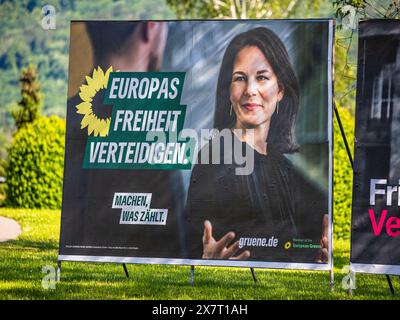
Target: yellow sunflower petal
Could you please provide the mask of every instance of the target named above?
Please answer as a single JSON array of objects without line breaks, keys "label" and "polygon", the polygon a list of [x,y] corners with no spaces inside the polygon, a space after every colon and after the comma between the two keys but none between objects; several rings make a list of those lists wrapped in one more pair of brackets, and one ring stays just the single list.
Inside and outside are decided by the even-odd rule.
[{"label": "yellow sunflower petal", "polygon": [[108,126],[107,123],[107,119],[102,119],[101,124],[98,129],[99,129],[99,136],[103,137],[107,136],[108,130],[107,131]]},{"label": "yellow sunflower petal", "polygon": [[96,92],[103,88],[104,77],[104,73],[102,69],[99,66],[98,69],[94,69],[93,76],[93,87],[96,91]]},{"label": "yellow sunflower petal", "polygon": [[101,138],[102,135],[102,131],[104,130],[105,123],[105,120],[101,119],[97,126],[98,134]]},{"label": "yellow sunflower petal", "polygon": [[95,124],[93,127],[93,136],[95,137],[99,136],[99,130],[97,126]]},{"label": "yellow sunflower petal", "polygon": [[95,128],[95,134],[96,136],[99,135],[101,136],[101,131],[103,130],[105,123],[106,122],[102,119],[99,119]]},{"label": "yellow sunflower petal", "polygon": [[91,103],[84,101],[83,102],[79,104],[76,106],[77,110],[76,112],[79,114],[88,114],[92,113],[92,107]]},{"label": "yellow sunflower petal", "polygon": [[99,90],[96,90],[96,85],[98,72],[96,68],[93,71],[92,77],[93,81],[92,83],[92,87],[96,92]]},{"label": "yellow sunflower petal", "polygon": [[110,74],[113,70],[112,66],[110,66],[107,70],[104,76],[103,88],[107,88],[109,76]]},{"label": "yellow sunflower petal", "polygon": [[87,76],[85,76],[86,80],[88,86],[93,86],[93,79],[91,77]]},{"label": "yellow sunflower petal", "polygon": [[107,119],[103,120],[102,124],[102,128],[100,130],[100,136],[103,137],[109,136],[108,135],[110,124],[110,120],[108,117]]},{"label": "yellow sunflower petal", "polygon": [[105,129],[107,125],[107,124],[105,119],[98,119],[97,124],[95,128],[96,134],[96,136],[103,136],[102,133],[102,131],[103,133]]},{"label": "yellow sunflower petal", "polygon": [[87,102],[91,102],[93,97],[94,96],[96,92],[93,88],[92,86],[84,85],[83,84],[80,88],[80,92],[79,95],[83,101]]},{"label": "yellow sunflower petal", "polygon": [[104,73],[101,67],[99,65],[98,70],[98,78],[100,82],[101,80],[101,83],[103,83],[105,74]]},{"label": "yellow sunflower petal", "polygon": [[94,115],[92,115],[91,119],[88,124],[88,135],[91,135],[93,131],[97,132],[97,130],[95,131],[97,123],[97,122],[99,119]]},{"label": "yellow sunflower petal", "polygon": [[88,125],[90,121],[90,115],[92,114],[86,114],[83,118],[81,122],[81,129],[83,129],[88,126]]},{"label": "yellow sunflower petal", "polygon": [[96,68],[94,68],[93,71],[92,75],[92,79],[98,78],[97,77],[98,72]]}]

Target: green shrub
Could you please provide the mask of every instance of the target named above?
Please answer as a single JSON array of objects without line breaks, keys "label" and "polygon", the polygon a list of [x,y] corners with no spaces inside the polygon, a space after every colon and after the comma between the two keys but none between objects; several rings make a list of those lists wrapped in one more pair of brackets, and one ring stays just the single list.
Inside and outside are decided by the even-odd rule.
[{"label": "green shrub", "polygon": [[6,206],[26,208],[47,208],[52,209],[61,208],[62,195],[63,167],[65,140],[65,121],[57,117],[54,116],[50,117],[41,117],[17,131],[14,137],[9,153],[8,159],[6,180],[7,184],[7,191]]},{"label": "green shrub", "polygon": [[[0,181],[0,207],[2,206],[5,200],[6,190],[6,184]],[[0,158],[0,177],[5,177],[6,173],[5,166],[5,162],[4,160]]]},{"label": "green shrub", "polygon": [[[334,193],[333,197],[334,201],[334,234],[336,239],[350,239],[352,196],[353,173],[345,146],[336,117],[335,116],[334,123]],[[351,115],[348,110],[342,107],[338,107],[338,109],[341,120],[349,146],[353,158],[354,146],[354,119]]]}]

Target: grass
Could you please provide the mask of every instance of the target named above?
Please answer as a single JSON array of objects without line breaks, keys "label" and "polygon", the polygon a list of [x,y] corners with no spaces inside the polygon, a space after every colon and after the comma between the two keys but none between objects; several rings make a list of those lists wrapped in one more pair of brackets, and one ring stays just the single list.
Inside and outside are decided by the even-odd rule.
[{"label": "grass", "polygon": [[329,287],[329,274],[325,272],[255,269],[259,282],[254,284],[249,268],[199,267],[195,268],[195,284],[192,288],[189,283],[190,266],[156,265],[127,265],[131,278],[126,278],[121,265],[71,262],[63,262],[60,282],[56,284],[56,289],[42,289],[42,279],[47,275],[41,271],[44,266],[56,267],[60,221],[60,211],[45,210],[0,209],[0,215],[17,220],[24,231],[17,240],[0,243],[0,299],[206,299],[210,300],[229,299],[347,299],[355,300],[364,299],[399,299],[400,285],[398,276],[392,278],[394,287],[397,292],[396,296],[391,295],[384,275],[357,274],[356,281],[357,288],[351,297],[342,287],[342,280],[347,274],[341,269],[349,263],[349,242],[341,240],[335,242],[335,283],[333,292]]}]

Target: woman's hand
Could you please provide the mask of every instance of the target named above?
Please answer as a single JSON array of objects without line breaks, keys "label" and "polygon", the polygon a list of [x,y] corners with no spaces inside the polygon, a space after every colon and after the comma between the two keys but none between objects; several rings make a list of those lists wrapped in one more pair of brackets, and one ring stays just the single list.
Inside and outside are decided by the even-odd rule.
[{"label": "woman's hand", "polygon": [[321,248],[316,260],[317,263],[327,263],[329,258],[329,248],[328,231],[329,224],[328,215],[324,213],[322,224],[322,234],[320,244],[321,244]]},{"label": "woman's hand", "polygon": [[234,240],[235,236],[234,232],[229,232],[223,236],[220,240],[216,241],[212,235],[212,226],[210,221],[206,220],[204,223],[203,246],[203,259],[233,259],[242,260],[247,259],[250,255],[250,251],[247,250],[236,256],[234,256],[239,250],[239,240],[228,246]]}]

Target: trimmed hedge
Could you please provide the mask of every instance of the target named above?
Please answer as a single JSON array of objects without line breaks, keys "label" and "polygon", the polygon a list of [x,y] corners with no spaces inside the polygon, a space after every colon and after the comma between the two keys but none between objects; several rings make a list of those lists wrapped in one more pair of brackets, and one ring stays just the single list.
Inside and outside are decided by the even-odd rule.
[{"label": "trimmed hedge", "polygon": [[[353,173],[345,146],[336,117],[335,116],[334,123],[334,193],[333,197],[334,203],[334,234],[336,239],[350,239],[351,220],[352,198]],[[348,110],[342,107],[338,107],[339,113],[345,134],[353,157],[354,149],[354,119],[351,115]]]},{"label": "trimmed hedge", "polygon": [[49,117],[41,117],[17,131],[14,137],[12,145],[9,151],[6,180],[7,184],[6,206],[25,208],[40,208],[57,209],[61,208],[62,196],[63,171],[65,140],[65,121],[55,116]]}]

